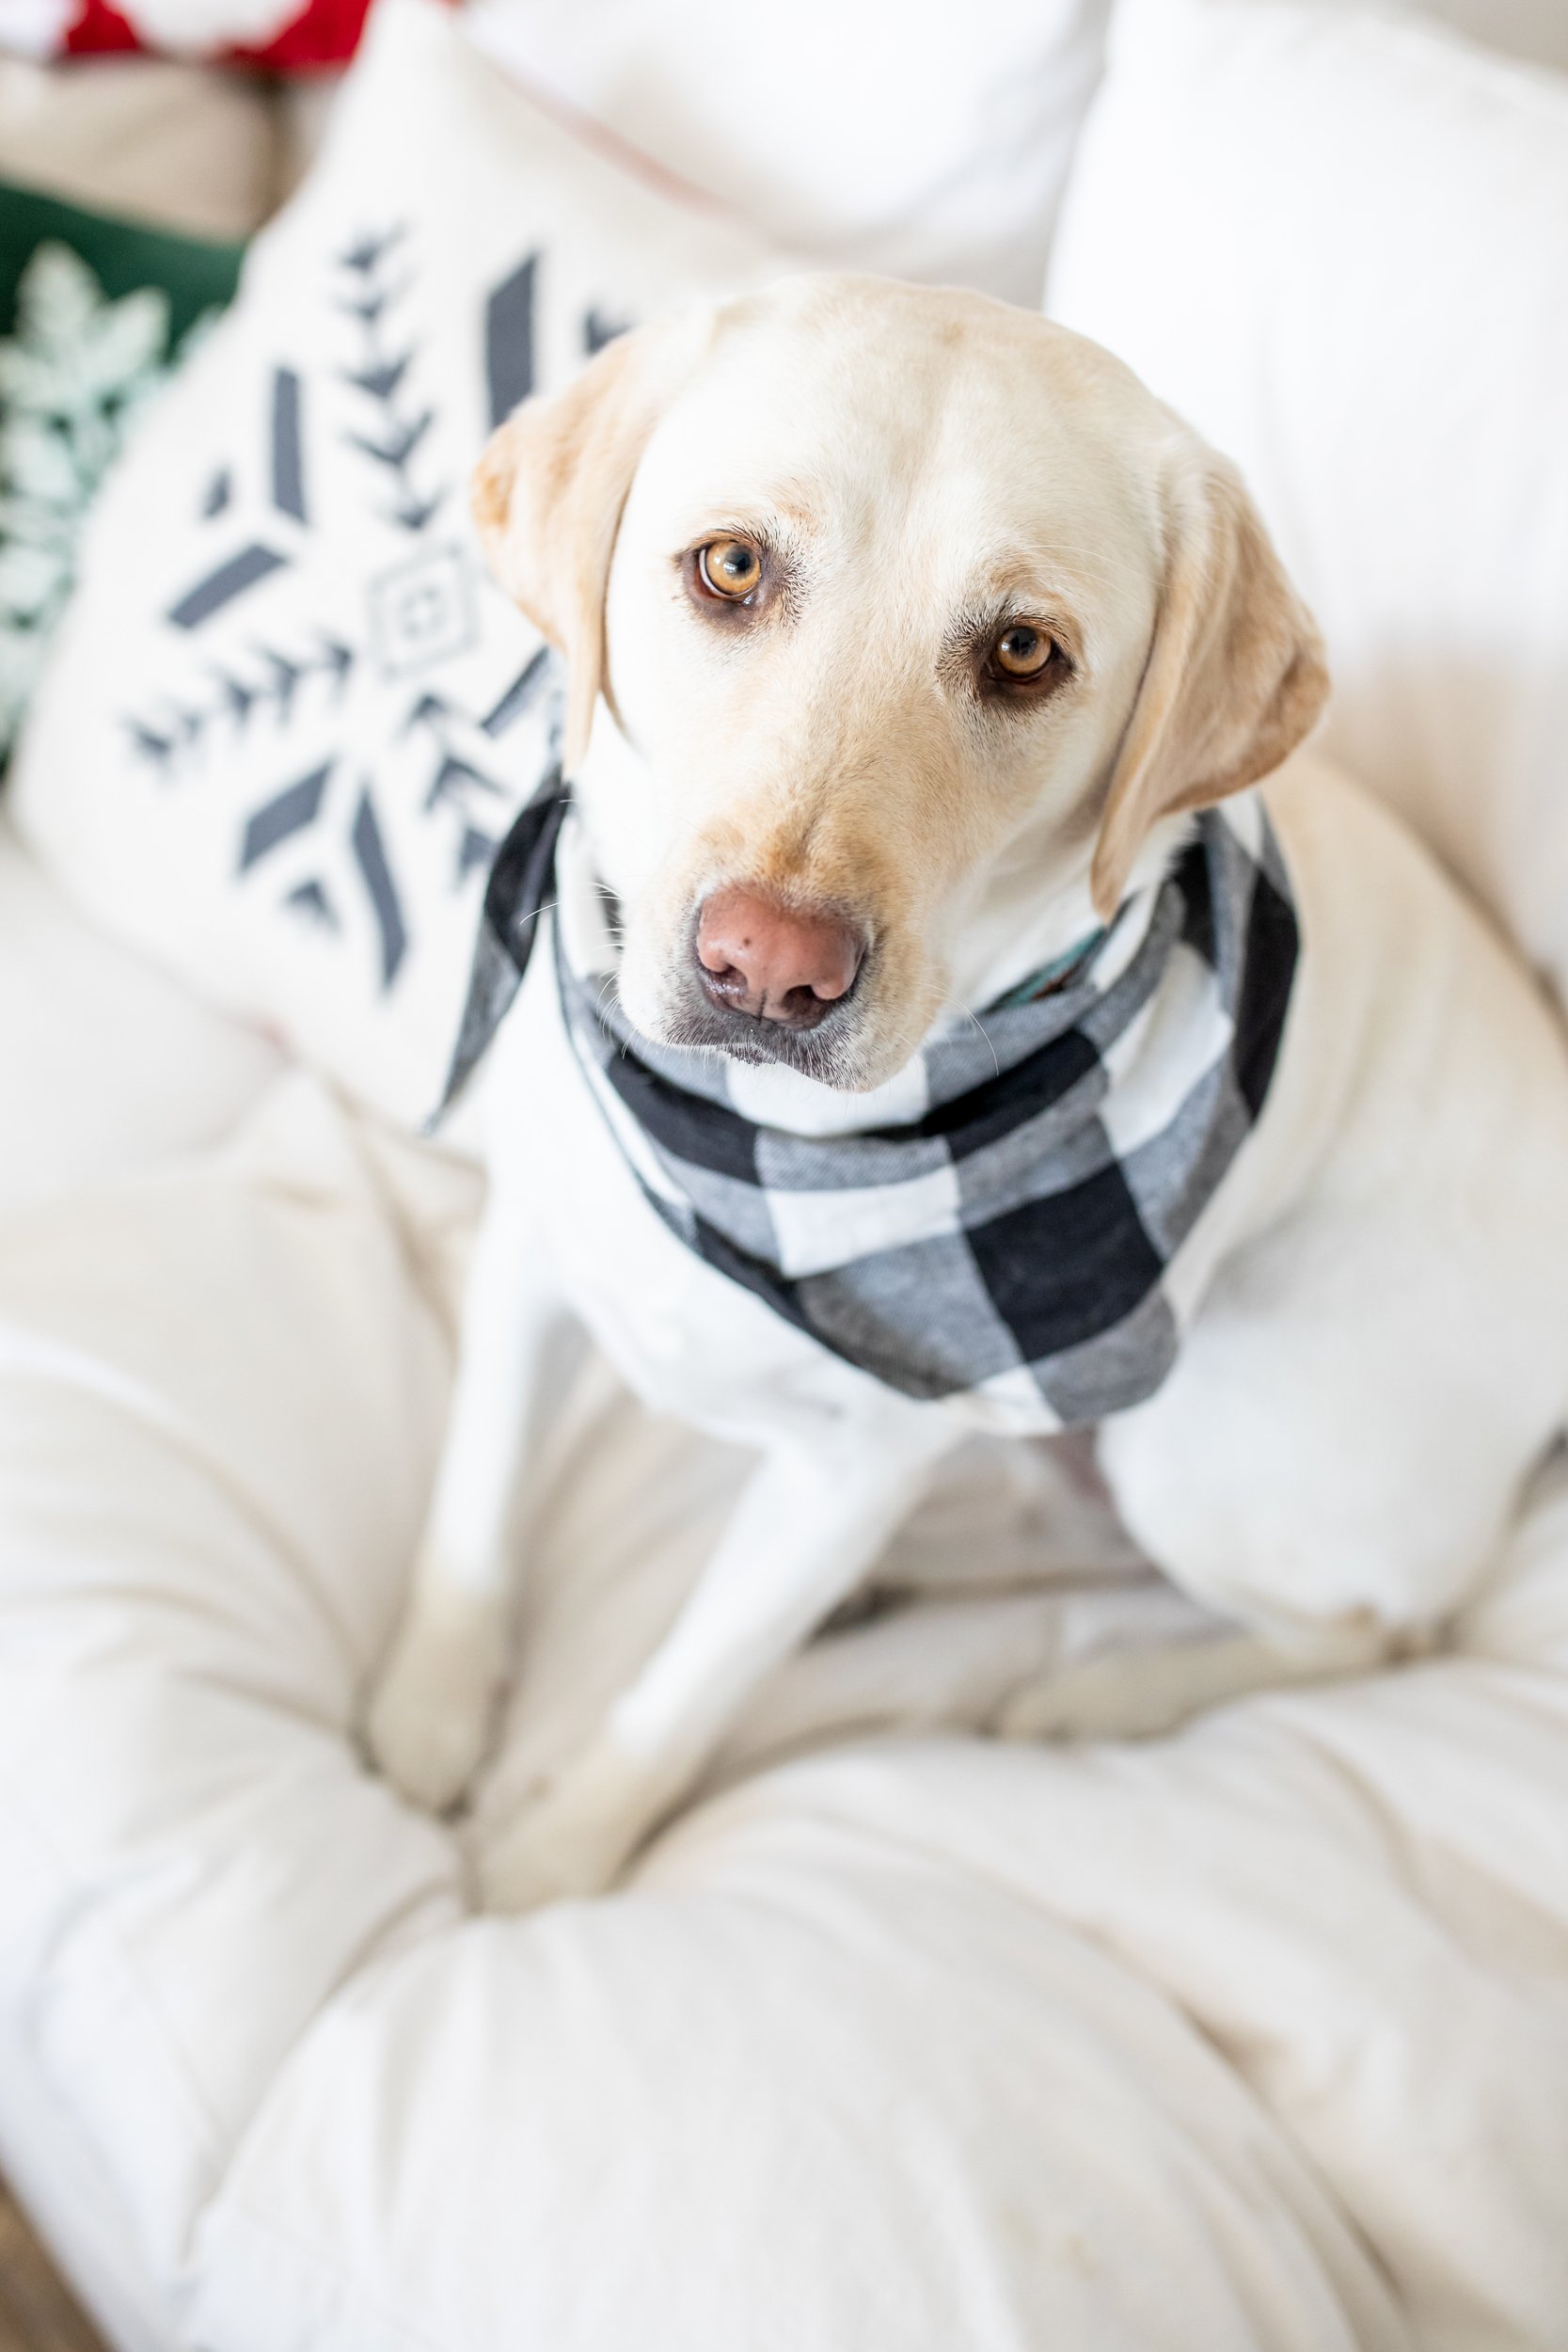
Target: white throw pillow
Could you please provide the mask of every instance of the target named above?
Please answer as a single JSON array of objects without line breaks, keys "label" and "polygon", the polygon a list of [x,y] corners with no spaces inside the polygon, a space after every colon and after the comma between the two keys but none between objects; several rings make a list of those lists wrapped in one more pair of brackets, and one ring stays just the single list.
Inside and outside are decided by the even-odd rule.
[{"label": "white throw pillow", "polygon": [[1428,835],[1568,995],[1568,84],[1543,71],[1506,64],[1427,26],[1273,0],[1124,0],[1106,78],[1082,143],[1047,291],[1052,312],[1112,347],[1243,467],[1328,641],[1336,685],[1327,743]]},{"label": "white throw pillow", "polygon": [[434,1105],[454,1040],[490,850],[551,760],[552,699],[541,642],[484,572],[467,513],[467,478],[493,423],[527,391],[562,383],[608,335],[650,311],[760,282],[782,265],[763,244],[594,153],[513,88],[435,0],[382,0],[319,163],[298,196],[252,248],[237,304],[144,424],[103,496],[86,542],[80,586],[38,696],[14,778],[16,820],[43,861],[87,912],[242,1012],[264,1019],[354,1091],[396,1118],[420,1120]]},{"label": "white throw pillow", "polygon": [[941,0],[796,0],[787,8],[736,7],[731,0],[598,0],[589,8],[553,0],[474,0],[474,35],[515,71],[800,250],[830,264],[970,285],[1033,306],[1037,299],[1055,212],[1084,114],[1101,70],[1110,0],[1020,0],[997,16],[973,16]]}]

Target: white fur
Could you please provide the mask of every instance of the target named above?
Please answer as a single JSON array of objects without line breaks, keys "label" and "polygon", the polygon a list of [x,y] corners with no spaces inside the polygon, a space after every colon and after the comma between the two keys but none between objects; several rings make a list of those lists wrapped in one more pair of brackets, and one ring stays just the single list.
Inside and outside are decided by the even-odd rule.
[{"label": "white fur", "polygon": [[[1363,1667],[1426,1639],[1491,1561],[1524,1475],[1568,1406],[1568,1085],[1559,1033],[1522,972],[1416,844],[1342,778],[1299,753],[1264,787],[1296,894],[1305,946],[1279,1066],[1263,1116],[1176,1263],[1189,1328],[1176,1367],[1153,1398],[1101,1426],[1100,1464],[1128,1527],[1154,1562],[1243,1631],[1059,1672],[1013,1694],[1001,1727],[1019,1734],[1149,1733],[1251,1684]],[[610,1713],[596,1743],[522,1812],[491,1861],[487,1897],[500,1908],[607,1883],[712,1754],[750,1692],[864,1575],[971,1419],[968,1407],[913,1404],[841,1361],[687,1250],[652,1211],[604,1126],[563,1029],[549,956],[537,956],[483,1081],[491,1192],[471,1274],[451,1429],[405,1624],[375,1700],[371,1729],[377,1756],[412,1797],[436,1806],[458,1797],[482,1755],[501,1681],[518,1560],[513,1510],[562,1380],[566,1325],[579,1321],[649,1405],[758,1452],[758,1467],[708,1570],[665,1644]],[[1030,903],[1006,850],[986,887],[948,899],[943,950],[958,1001],[978,1005],[1088,920],[1084,848]],[[682,821],[624,729],[601,707],[580,788],[600,855],[632,902]],[[657,693],[670,659],[638,648],[639,605],[618,558],[610,604],[619,710]],[[753,1074],[776,1124],[864,1120],[867,1101],[780,1070]],[[1115,707],[1071,715],[1089,779],[1117,739],[1137,667],[1110,632],[1102,673]],[[1141,520],[1123,552],[1131,643],[1147,633],[1153,550]],[[656,935],[646,928],[640,950],[648,995],[657,995]],[[1139,871],[1169,852],[1170,827],[1157,829]],[[663,707],[652,732],[669,741],[679,716]],[[630,514],[632,572],[649,562]]]},{"label": "white fur", "polygon": [[[1017,1694],[1007,1726],[1020,1732],[1150,1732],[1255,1682],[1374,1662],[1391,1633],[1433,1627],[1489,1562],[1523,1473],[1568,1402],[1568,1100],[1557,1036],[1520,973],[1409,839],[1338,776],[1299,756],[1269,791],[1309,943],[1282,1065],[1265,1116],[1197,1235],[1205,1295],[1174,1373],[1152,1400],[1101,1428],[1101,1462],[1123,1516],[1145,1549],[1193,1593],[1262,1636],[1092,1664]],[[373,1715],[376,1751],[411,1795],[435,1805],[458,1796],[480,1757],[503,1671],[515,1559],[503,1539],[525,1435],[536,1445],[565,1301],[649,1405],[763,1453],[740,1516],[668,1642],[611,1713],[599,1746],[524,1816],[493,1861],[489,1895],[500,1907],[606,1883],[699,1768],[749,1691],[863,1575],[965,1423],[949,1408],[912,1405],[835,1359],[687,1251],[649,1207],[606,1131],[563,1031],[548,961],[541,957],[499,1039],[486,1092],[492,1195],[474,1258],[451,1433],[409,1615]],[[1470,1367],[1485,1366],[1488,1410],[1475,1414]]]}]

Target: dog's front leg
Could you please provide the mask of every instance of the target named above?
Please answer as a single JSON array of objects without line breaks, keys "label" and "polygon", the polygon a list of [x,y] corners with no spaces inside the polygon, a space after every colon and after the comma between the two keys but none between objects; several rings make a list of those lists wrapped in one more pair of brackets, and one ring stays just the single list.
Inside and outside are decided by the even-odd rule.
[{"label": "dog's front leg", "polygon": [[920,1499],[947,1440],[923,1418],[894,1432],[865,1431],[773,1453],[754,1470],[711,1561],[676,1622],[638,1679],[611,1709],[596,1740],[551,1780],[492,1845],[481,1870],[490,1908],[515,1912],[556,1895],[594,1893],[610,1883],[630,1855],[692,1784],[752,1691],[870,1570],[890,1537]]},{"label": "dog's front leg", "polygon": [[541,1237],[504,1186],[497,1185],[480,1228],[466,1290],[458,1366],[447,1437],[405,1612],[372,1700],[368,1726],[371,1748],[386,1773],[418,1804],[440,1810],[462,1794],[484,1753],[506,1665],[515,1599],[516,1502],[537,1462],[553,1405],[563,1394],[581,1338],[553,1280]]}]

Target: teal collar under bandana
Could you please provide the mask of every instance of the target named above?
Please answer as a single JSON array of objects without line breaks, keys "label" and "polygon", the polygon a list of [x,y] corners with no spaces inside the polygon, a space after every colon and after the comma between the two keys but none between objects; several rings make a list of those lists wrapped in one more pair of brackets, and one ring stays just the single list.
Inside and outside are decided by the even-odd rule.
[{"label": "teal collar under bandana", "polygon": [[1098,952],[1109,934],[1107,927],[1099,927],[1061,955],[1043,965],[987,1007],[989,1012],[999,1012],[1018,1009],[1063,989]]}]

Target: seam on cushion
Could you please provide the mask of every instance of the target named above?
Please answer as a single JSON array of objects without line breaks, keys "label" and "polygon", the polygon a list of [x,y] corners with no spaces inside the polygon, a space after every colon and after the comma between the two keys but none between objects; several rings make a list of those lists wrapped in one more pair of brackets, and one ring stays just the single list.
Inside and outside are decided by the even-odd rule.
[{"label": "seam on cushion", "polygon": [[444,2338],[387,2311],[374,2292],[364,2285],[353,2269],[321,2248],[306,2243],[275,2218],[259,2215],[237,2198],[219,2206],[215,2201],[208,2208],[213,2229],[232,2227],[250,2234],[269,2256],[285,2255],[332,2287],[336,2308],[334,2319],[354,2328],[357,2326],[357,2312],[344,2307],[352,2304],[387,2336],[414,2352],[443,2352]]},{"label": "seam on cushion", "polygon": [[522,67],[508,51],[468,34],[469,46],[516,91],[590,151],[691,215],[744,232],[783,255],[784,244],[739,204],[721,197],[663,163],[559,89],[553,83]]},{"label": "seam on cushion", "polygon": [[[1472,1869],[1502,1898],[1531,1911],[1546,1933],[1561,1938],[1565,1931],[1563,1912],[1532,1905],[1526,1886],[1478,1860],[1433,1823],[1416,1830],[1407,1826],[1395,1803],[1353,1751],[1336,1740],[1333,1723],[1325,1724],[1314,1713],[1309,1692],[1284,1690],[1268,1694],[1278,1702],[1280,1719],[1309,1759],[1356,1806],[1380,1844],[1384,1878],[1392,1882],[1452,1952],[1468,1966],[1476,1965],[1476,1954],[1429,1890],[1431,1874],[1421,1859],[1427,1853],[1437,1865]],[[1555,1689],[1556,1704],[1527,1709],[1560,1738],[1566,1731],[1560,1673],[1471,1655],[1436,1657],[1402,1668],[1402,1676],[1425,1683],[1449,1677],[1456,1664],[1463,1668],[1467,1691],[1470,1668],[1479,1666],[1517,1686],[1505,1696],[1538,1702],[1544,1688]],[[1497,1963],[1484,1966],[1488,1978],[1502,1973]],[[1488,1689],[1481,1694],[1491,1700],[1499,1694]]]},{"label": "seam on cushion", "polygon": [[[328,2008],[371,1969],[396,1953],[387,1948],[429,1893],[412,1895],[348,1956],[317,2004],[277,2057],[245,2117],[229,2131],[207,2105],[198,2079],[163,2006],[122,1945],[111,1923],[91,1910],[99,1890],[65,1861],[45,1828],[15,1804],[7,1805],[0,1825],[31,1844],[42,1878],[53,1878],[65,1899],[68,1915],[48,1939],[51,1952],[63,1932],[85,1931],[103,1953],[118,1981],[153,2026],[172,2090],[179,2094],[199,2140],[195,2155],[209,2180],[193,2202],[173,2250],[172,2276],[152,2261],[122,2189],[120,2173],[103,2147],[102,2137],[53,2065],[41,2068],[42,2079],[69,2111],[76,2128],[95,2150],[106,2177],[115,2184],[133,2237],[149,2258],[149,2272],[163,2294],[184,2293],[181,2277],[195,2268],[198,2239],[223,2196],[241,2148],[280,2079]],[[48,1963],[28,1973],[29,1991],[46,1980]],[[467,1914],[449,1924],[452,1932],[462,1928]],[[410,2336],[407,2341],[424,2345],[427,2339]]]},{"label": "seam on cushion", "polygon": [[[1168,2012],[1173,2021],[1219,2064],[1238,2096],[1284,2144],[1385,2290],[1398,2315],[1404,2317],[1404,2294],[1385,2254],[1291,2118],[1275,2106],[1182,1992],[1151,1974],[1141,1956],[1126,1948],[1103,1924],[1056,1909],[1003,1865],[966,1857],[962,1867],[975,1883],[1040,1915],[1078,1944],[1106,1961]],[[861,1758],[885,1763],[891,1751],[949,1743],[984,1750],[994,1743],[960,1735],[956,1741],[911,1740],[895,1734],[845,1750],[793,1759],[757,1777],[759,1781],[799,1773],[803,1778],[842,1760]],[[908,1863],[952,1869],[953,1856],[935,1836],[916,1827],[894,1827],[879,1816],[874,1832]],[[811,1790],[802,1805],[799,1790],[793,1792],[795,1812],[850,1844],[865,1842],[871,1832],[865,1820],[853,1813],[848,1816]],[[749,1783],[712,1801],[716,1810],[736,1801]]]}]

